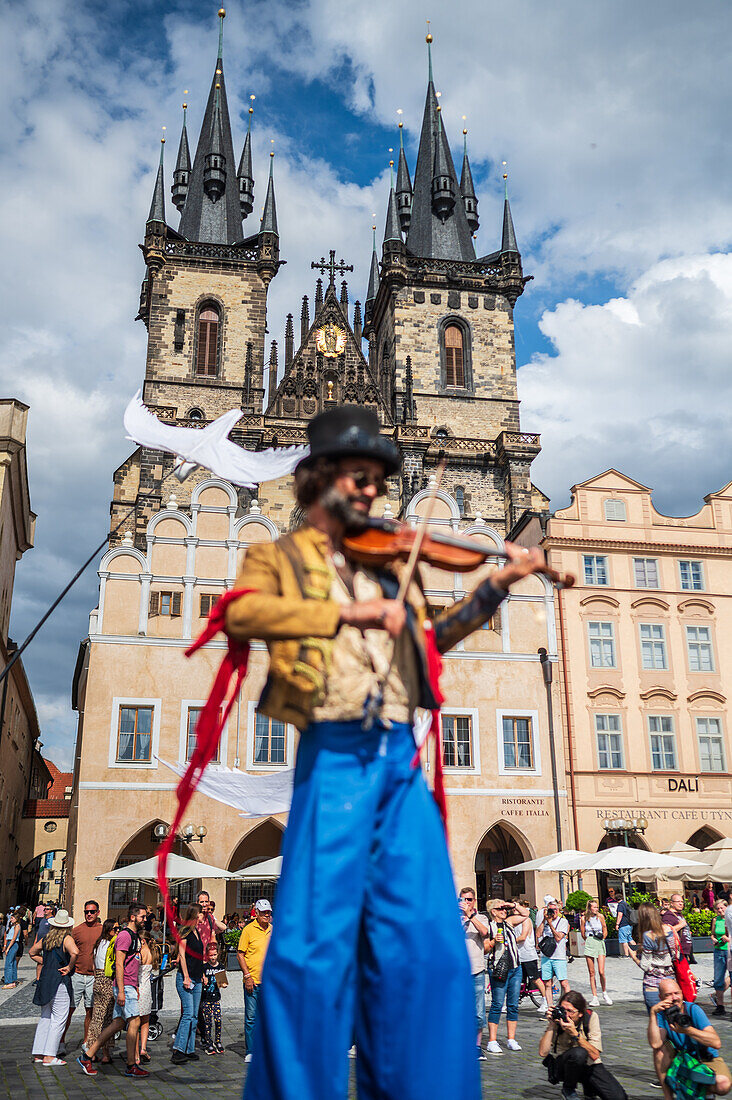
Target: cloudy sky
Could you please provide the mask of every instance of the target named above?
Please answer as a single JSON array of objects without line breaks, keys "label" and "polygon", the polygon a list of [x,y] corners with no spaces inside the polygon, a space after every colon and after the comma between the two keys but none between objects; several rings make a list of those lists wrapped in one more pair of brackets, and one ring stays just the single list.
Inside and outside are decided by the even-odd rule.
[{"label": "cloudy sky", "polygon": [[[515,311],[522,423],[544,438],[534,477],[557,507],[567,502],[569,486],[611,465],[654,487],[657,507],[676,515],[696,511],[704,495],[732,479],[729,433],[732,314],[732,169],[728,136],[732,8],[715,0],[625,2],[456,0],[447,15],[416,0],[231,0],[225,23],[225,68],[236,145],[242,142],[250,94],[255,94],[255,171],[261,203],[270,141],[274,138],[281,253],[288,262],[271,287],[269,312],[274,336],[312,287],[310,261],[332,247],[355,265],[350,298],[364,297],[373,211],[383,232],[390,149],[397,142],[396,111],[402,109],[409,160],[413,169],[426,85],[425,17],[432,17],[435,78],[456,157],[465,114],[480,209],[479,255],[499,244],[503,160],[508,161],[513,212],[526,272],[535,276]],[[128,455],[120,412],[144,375],[145,331],[134,319],[143,264],[139,252],[163,127],[167,126],[168,169],[175,156],[184,88],[188,90],[190,135],[195,139],[216,59],[216,3],[141,0],[5,0],[0,5],[0,101],[5,122],[0,154],[0,221],[5,321],[0,356],[1,392],[30,404],[29,463],[33,507],[38,514],[36,546],[18,567],[11,632],[19,641],[106,530],[113,469]],[[77,649],[96,599],[96,576],[90,571],[29,649],[26,661],[49,754],[60,764],[71,763],[75,724],[69,689]]]}]

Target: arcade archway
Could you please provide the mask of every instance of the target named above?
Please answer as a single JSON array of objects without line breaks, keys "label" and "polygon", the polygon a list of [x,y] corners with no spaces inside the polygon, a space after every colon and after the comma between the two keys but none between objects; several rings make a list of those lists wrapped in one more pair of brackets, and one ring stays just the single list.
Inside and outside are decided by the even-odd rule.
[{"label": "arcade archway", "polygon": [[[268,818],[249,832],[240,842],[230,858],[227,869],[233,871],[276,857],[280,854],[284,829],[282,825],[272,818]],[[276,885],[273,881],[229,881],[226,890],[226,913],[230,914],[235,912],[241,915],[249,910],[255,901],[262,896],[273,901]]]},{"label": "arcade archway", "polygon": [[[612,885],[622,892],[624,886],[627,893],[629,876],[631,885],[634,885],[632,872],[624,877],[616,874],[597,871],[596,876],[599,901],[603,904],[608,895],[608,886]],[[649,847],[641,835],[636,833],[628,835],[623,842],[618,834],[606,834],[597,846],[598,852],[624,844],[628,847],[643,851],[650,851]],[[642,891],[648,889],[647,883],[640,882],[637,884]],[[586,889],[592,889],[585,884]]]},{"label": "arcade archway", "polygon": [[515,872],[505,874],[501,872],[503,868],[528,860],[531,856],[529,848],[523,836],[515,830],[499,823],[491,827],[484,835],[477,848],[475,859],[476,891],[479,911],[484,912],[487,900],[491,898],[523,897],[527,895],[527,886],[533,891],[533,873]]},{"label": "arcade archway", "polygon": [[723,834],[714,828],[705,825],[689,837],[687,843],[701,850],[705,849],[710,845],[724,838]]},{"label": "arcade archway", "polygon": [[[131,879],[111,881],[108,886],[108,914],[119,917],[133,901],[156,908],[162,904],[162,899],[157,887]],[[115,870],[156,855],[159,849],[159,843],[153,833],[157,824],[169,824],[156,818],[138,831],[121,849],[115,863]],[[184,907],[194,901],[201,886],[201,879],[196,879],[189,882],[177,884],[171,888],[172,899]],[[180,840],[176,840],[174,852],[194,860],[198,860],[198,853],[194,852],[191,846]],[[103,894],[104,883],[100,883],[100,894]]]}]

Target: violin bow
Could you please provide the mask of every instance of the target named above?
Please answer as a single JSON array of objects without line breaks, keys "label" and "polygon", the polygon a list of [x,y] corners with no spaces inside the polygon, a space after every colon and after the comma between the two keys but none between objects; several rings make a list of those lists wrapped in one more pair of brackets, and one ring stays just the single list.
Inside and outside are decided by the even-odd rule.
[{"label": "violin bow", "polygon": [[[438,465],[436,476],[431,488],[424,513],[418,525],[415,538],[401,580],[396,600],[404,606],[409,587],[413,580],[418,566],[420,553],[432,515],[436,498],[443,478],[446,463],[443,458]],[[392,643],[391,655],[386,671],[378,680],[374,690],[370,691],[364,703],[364,712],[363,729],[371,729],[375,721],[379,716],[383,703],[385,686],[393,668],[396,654],[396,637]]]}]

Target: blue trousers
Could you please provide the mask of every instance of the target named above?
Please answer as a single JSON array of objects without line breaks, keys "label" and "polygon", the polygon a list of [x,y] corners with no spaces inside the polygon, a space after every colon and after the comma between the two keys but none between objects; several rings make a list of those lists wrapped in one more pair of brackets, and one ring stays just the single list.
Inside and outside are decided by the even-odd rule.
[{"label": "blue trousers", "polygon": [[256,1018],[259,992],[261,987],[255,983],[251,993],[244,989],[245,1011],[245,1035],[246,1049],[247,1053],[251,1053],[253,1048],[253,1040],[254,1026]]},{"label": "blue trousers", "polygon": [[178,969],[176,976],[176,987],[181,1003],[182,1013],[176,1033],[173,1049],[185,1053],[194,1053],[197,1025],[202,989],[202,982],[194,983],[192,989],[188,990],[184,988],[182,972]]},{"label": "blue trousers", "polygon": [[511,969],[505,981],[501,982],[495,980],[491,972],[490,978],[491,982],[491,1005],[488,1016],[488,1023],[498,1024],[505,1000],[507,1011],[507,1021],[518,1021],[518,1009],[522,976],[522,969],[520,965]]},{"label": "blue trousers", "polygon": [[4,964],[4,984],[10,984],[16,983],[18,979],[17,962],[17,957],[19,946],[17,939],[16,942],[10,947],[6,953]]},{"label": "blue trousers", "polygon": [[356,1069],[359,1100],[479,1100],[479,1069],[475,1053],[475,1002],[469,964],[442,824],[420,769],[410,767],[415,748],[410,726],[397,724],[365,731],[357,722],[311,724],[302,734],[297,761],[293,801],[283,845],[283,865],[277,893],[273,932],[264,965],[245,1100],[345,1100],[348,1090],[348,1050],[355,1037],[358,1053]]}]

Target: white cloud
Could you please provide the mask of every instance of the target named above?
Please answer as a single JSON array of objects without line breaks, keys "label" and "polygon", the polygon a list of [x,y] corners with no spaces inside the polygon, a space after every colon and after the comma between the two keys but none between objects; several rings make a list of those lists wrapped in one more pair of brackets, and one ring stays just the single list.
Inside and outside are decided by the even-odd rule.
[{"label": "white cloud", "polygon": [[551,495],[555,508],[565,502],[570,485],[612,466],[657,489],[656,503],[671,515],[697,512],[704,496],[732,479],[732,451],[729,440],[729,411],[732,405],[729,339],[732,328],[732,254],[716,254],[660,262],[642,275],[625,297],[597,306],[569,300],[544,313],[539,326],[554,348],[551,354],[538,354],[518,373],[523,425],[541,430],[543,451],[533,468],[534,480]]}]

